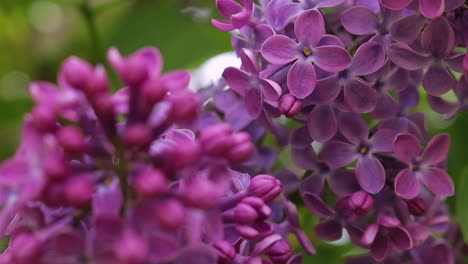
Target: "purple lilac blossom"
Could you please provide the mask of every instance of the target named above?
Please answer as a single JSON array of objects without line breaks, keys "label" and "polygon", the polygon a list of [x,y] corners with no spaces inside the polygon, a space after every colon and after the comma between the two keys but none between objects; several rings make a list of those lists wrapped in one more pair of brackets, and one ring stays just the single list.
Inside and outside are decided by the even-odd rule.
[{"label": "purple lilac blossom", "polygon": [[[417,111],[422,96],[426,96],[430,107],[447,118],[452,118],[459,112],[468,109],[468,66],[466,18],[467,9],[462,0],[378,1],[355,0],[343,1],[271,0],[260,2],[254,9],[258,12],[233,37],[233,48],[240,57],[249,49],[253,55],[260,78],[270,80],[282,87],[276,102],[258,103],[257,109],[263,108],[262,114],[253,120],[265,126],[267,132],[272,132],[273,124],[292,124],[288,142],[292,164],[286,162],[282,168],[265,168],[263,172],[275,175],[285,186],[283,197],[293,199],[298,191],[309,211],[322,219],[315,229],[317,235],[324,240],[338,240],[345,229],[355,246],[369,249],[369,255],[350,257],[348,263],[432,263],[440,262],[463,263],[463,239],[459,230],[452,231],[457,226],[450,216],[443,199],[454,194],[454,184],[446,170],[450,140],[447,134],[440,134],[429,140],[425,114]],[[227,87],[237,92],[233,78],[227,77]],[[457,101],[447,100],[445,95],[453,91]],[[327,49],[317,61],[317,49]],[[255,143],[258,147],[264,147],[262,140]],[[243,62],[241,71],[250,65]],[[286,151],[280,147],[276,150],[280,153]],[[455,233],[459,240],[452,239]],[[442,238],[435,233],[443,234]]]}]

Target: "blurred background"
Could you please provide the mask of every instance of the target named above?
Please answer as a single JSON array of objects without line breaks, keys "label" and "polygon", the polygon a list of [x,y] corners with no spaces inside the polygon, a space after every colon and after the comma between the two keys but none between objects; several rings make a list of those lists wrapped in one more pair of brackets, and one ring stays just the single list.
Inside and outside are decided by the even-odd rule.
[{"label": "blurred background", "polygon": [[32,104],[28,96],[28,85],[31,80],[46,80],[54,82],[62,60],[73,54],[95,63],[105,61],[107,47],[117,46],[124,55],[148,45],[159,47],[164,57],[164,70],[180,68],[196,68],[204,61],[212,56],[229,50],[230,46],[229,34],[220,32],[211,27],[209,20],[214,14],[214,0],[41,0],[0,0],[0,137],[2,141],[0,148],[0,161],[12,154],[18,143],[23,115],[31,109]]},{"label": "blurred background", "polygon": [[[28,85],[31,80],[46,80],[55,82],[58,69],[62,60],[71,55],[76,55],[94,63],[105,61],[107,47],[114,46],[118,47],[124,55],[148,45],[159,47],[164,57],[164,71],[179,68],[196,69],[209,58],[230,50],[230,35],[214,29],[209,22],[211,18],[219,16],[214,9],[214,0],[0,0],[0,161],[13,154],[18,144],[23,116],[31,109],[32,103],[28,96]],[[453,138],[449,162],[449,171],[457,186],[457,198],[451,198],[449,202],[451,209],[466,207],[465,203],[468,199],[468,180],[464,181],[468,176],[468,170],[464,170],[468,157],[468,114],[462,114],[452,121],[443,120],[440,116],[430,111],[423,96],[422,110],[427,113],[430,135],[441,132],[449,132]],[[320,243],[310,234],[318,248],[319,256],[307,260],[306,263],[341,263],[344,255],[361,253],[359,249],[351,249],[349,245],[333,246],[329,244]],[[302,223],[312,231],[316,220],[308,213],[301,213]],[[468,209],[457,211],[456,218],[468,221]],[[218,71],[222,71],[222,67],[216,65]]]}]

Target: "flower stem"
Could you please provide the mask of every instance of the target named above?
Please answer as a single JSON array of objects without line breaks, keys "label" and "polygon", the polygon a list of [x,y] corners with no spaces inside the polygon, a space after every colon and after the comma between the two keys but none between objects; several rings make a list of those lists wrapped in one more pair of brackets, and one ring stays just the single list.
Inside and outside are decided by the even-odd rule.
[{"label": "flower stem", "polygon": [[82,4],[80,6],[80,12],[84,19],[86,24],[87,29],[89,33],[90,38],[93,51],[94,62],[96,63],[100,61],[101,61],[101,49],[99,37],[96,24],[95,14],[91,6],[90,5],[89,0],[83,0]]}]

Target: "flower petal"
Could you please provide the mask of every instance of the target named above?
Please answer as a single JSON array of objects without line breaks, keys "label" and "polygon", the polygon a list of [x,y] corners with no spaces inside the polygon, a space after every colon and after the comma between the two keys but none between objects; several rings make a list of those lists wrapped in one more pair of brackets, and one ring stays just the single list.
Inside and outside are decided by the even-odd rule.
[{"label": "flower petal", "polygon": [[301,10],[301,4],[289,1],[281,0],[271,0],[267,5],[265,11],[266,19],[267,23],[273,27],[277,31],[283,29],[288,23],[290,21],[295,17],[300,14]]},{"label": "flower petal", "polygon": [[448,92],[451,88],[455,86],[455,80],[452,74],[443,66],[439,64],[432,64],[428,70],[424,75],[422,82],[422,84],[427,93],[434,96],[438,96]]},{"label": "flower petal", "polygon": [[438,241],[427,250],[427,253],[423,258],[424,263],[433,264],[443,263],[452,264],[456,263],[454,258],[453,249],[448,245],[447,245],[445,241]]},{"label": "flower petal", "polygon": [[[406,16],[402,18],[397,20],[391,24],[390,31],[391,36],[394,40],[408,44],[413,43],[417,38],[425,25],[427,20],[422,16],[418,14],[413,14],[415,15]],[[388,1],[394,1],[390,0]]]},{"label": "flower petal", "polygon": [[337,124],[335,116],[332,108],[328,105],[323,105],[321,106],[316,106],[310,113],[307,119],[307,125],[310,136],[317,142],[325,142],[329,140],[336,134],[337,128]]},{"label": "flower petal", "polygon": [[306,97],[312,93],[316,85],[316,76],[314,68],[312,64],[306,61],[302,60],[297,60],[290,69],[287,76],[287,82],[289,90],[296,98],[302,99]]},{"label": "flower petal", "polygon": [[334,101],[338,95],[341,89],[341,86],[336,77],[336,75],[333,75],[326,78],[317,81],[316,87],[312,93],[308,97],[304,99],[304,105],[312,104],[317,105],[328,104]]},{"label": "flower petal", "polygon": [[397,130],[393,129],[383,128],[379,128],[371,138],[370,140],[372,145],[372,152],[375,153],[381,153],[392,152],[393,148],[393,144],[396,136],[397,134]]},{"label": "flower petal", "polygon": [[375,108],[377,101],[377,94],[375,90],[371,88],[369,84],[365,82],[358,78],[352,78],[345,83],[344,90],[344,99],[349,108],[354,112],[359,113],[366,113],[371,112]]},{"label": "flower petal", "polygon": [[385,172],[384,168],[380,162],[376,158],[371,155],[367,155],[369,156],[362,157],[358,160],[356,168],[356,177],[361,187],[366,191],[373,194],[378,193],[384,187],[385,183]]},{"label": "flower petal", "polygon": [[271,80],[265,79],[260,80],[260,81],[262,88],[263,93],[265,97],[268,101],[275,102],[276,102],[279,97],[281,94],[281,87],[275,82]]},{"label": "flower petal", "polygon": [[336,213],[332,209],[325,204],[320,197],[313,193],[307,192],[303,194],[303,197],[304,203],[309,210],[315,214],[320,217],[327,217],[332,216]]},{"label": "flower petal", "polygon": [[387,50],[387,54],[390,60],[398,66],[407,70],[413,71],[424,68],[430,61],[431,57],[421,54],[417,52],[412,49],[407,45],[402,43],[396,43],[389,46]]},{"label": "flower petal", "polygon": [[382,5],[387,8],[393,10],[400,10],[404,8],[409,5],[412,1],[413,0],[381,0]]},{"label": "flower petal", "polygon": [[256,62],[256,58],[252,51],[249,50],[245,48],[243,48],[240,52],[239,56],[241,60],[243,69],[248,73],[258,75],[259,70]]},{"label": "flower petal", "polygon": [[454,195],[454,185],[452,180],[450,176],[443,170],[435,167],[430,167],[432,168],[423,169],[419,172],[421,176],[421,179],[426,186],[435,194],[443,197],[450,196]]},{"label": "flower petal", "polygon": [[268,38],[264,43],[262,47],[261,53],[265,59],[269,62],[273,64],[277,64],[281,65],[291,62],[297,58],[299,54],[297,50],[298,44],[286,36],[282,35],[275,35]]},{"label": "flower petal", "polygon": [[342,236],[343,228],[340,224],[339,222],[332,220],[328,221],[322,222],[316,225],[315,230],[318,236],[323,239],[325,240],[332,241],[340,239]]},{"label": "flower petal", "polygon": [[377,100],[376,105],[372,112],[371,111],[371,116],[376,119],[382,120],[383,119],[389,119],[396,116],[397,113],[399,109],[399,105],[398,104],[392,96],[387,92],[382,92],[377,94]]},{"label": "flower petal", "polygon": [[376,14],[366,7],[362,6],[355,6],[343,12],[340,16],[341,22],[344,28],[349,32],[356,35],[367,35],[375,33],[377,31],[378,23],[378,18]]},{"label": "flower petal", "polygon": [[[421,41],[422,46],[426,51],[438,56],[443,56],[449,54],[453,49],[455,45],[455,35],[453,30],[451,26],[448,21],[444,18],[440,18],[431,21],[425,28],[422,34]],[[420,2],[423,1],[425,0],[420,0]]]},{"label": "flower petal", "polygon": [[444,4],[444,0],[419,0],[419,9],[422,15],[428,18],[432,19],[441,16],[444,11],[445,6]]},{"label": "flower petal", "polygon": [[410,199],[414,198],[420,193],[421,185],[419,180],[413,172],[408,168],[407,168],[403,170],[396,176],[395,183],[395,193],[399,196],[405,199]]},{"label": "flower petal", "polygon": [[394,141],[393,148],[396,158],[408,165],[411,165],[417,158],[420,154],[421,150],[421,146],[419,141],[414,135],[408,134],[399,134]]},{"label": "flower petal", "polygon": [[356,151],[355,146],[350,144],[338,141],[328,141],[324,146],[320,153],[320,157],[326,164],[332,168],[337,168],[342,167],[351,163],[356,159]]},{"label": "flower petal", "polygon": [[320,39],[325,33],[325,23],[323,18],[320,12],[314,8],[310,10],[306,11],[299,16],[296,21],[294,26],[294,30],[296,37],[300,43],[310,48],[314,47],[318,43]]},{"label": "flower petal", "polygon": [[355,76],[359,76],[366,75],[373,73],[380,69],[384,65],[386,61],[386,57],[384,48],[381,44],[372,41],[368,41],[360,46],[357,50],[354,56],[353,61],[349,69]]},{"label": "flower petal", "polygon": [[244,9],[243,8],[240,4],[235,1],[229,0],[216,0],[216,6],[218,10],[224,17],[229,18],[233,15],[242,11]]},{"label": "flower petal", "polygon": [[377,234],[379,230],[379,225],[377,224],[372,224],[368,226],[364,232],[361,239],[362,244],[366,245],[370,245],[375,241]]},{"label": "flower petal", "polygon": [[389,233],[389,237],[391,241],[394,246],[401,250],[406,250],[411,248],[413,243],[410,235],[407,230],[401,227],[395,227],[397,228],[392,228],[390,232]]},{"label": "flower petal", "polygon": [[253,88],[249,90],[248,90],[244,98],[246,109],[249,114],[253,119],[258,118],[263,108],[263,96],[262,92],[258,89],[257,88]]},{"label": "flower petal", "polygon": [[448,153],[450,145],[450,136],[446,133],[442,133],[434,137],[430,140],[421,156],[421,159],[425,164],[436,165],[446,160],[448,156]]},{"label": "flower petal", "polygon": [[221,31],[225,31],[226,32],[231,31],[235,29],[231,22],[230,21],[215,19],[211,19],[211,24],[217,29]]},{"label": "flower petal", "polygon": [[368,138],[369,130],[368,126],[364,119],[360,115],[352,113],[342,113],[339,118],[339,127],[340,131],[344,136],[344,137],[355,145],[357,145]]},{"label": "flower petal", "polygon": [[328,185],[329,185],[332,191],[340,197],[344,196],[348,196],[355,192],[359,191],[360,187],[356,179],[355,172],[354,170],[335,170],[329,174],[327,178]]},{"label": "flower petal", "polygon": [[334,73],[341,71],[347,68],[351,63],[351,57],[347,51],[343,48],[338,46],[334,46],[330,45],[331,46],[327,46],[315,47],[312,52],[312,59],[315,64],[320,68],[326,71]]},{"label": "flower petal", "polygon": [[247,93],[250,88],[251,90],[250,79],[250,75],[247,73],[234,67],[229,67],[224,70],[224,71],[222,75],[229,87],[240,95],[244,97]]},{"label": "flower petal", "polygon": [[391,249],[390,241],[385,237],[381,235],[378,235],[372,244],[370,250],[371,250],[371,254],[373,258],[380,262],[384,260],[387,256],[390,253]]}]

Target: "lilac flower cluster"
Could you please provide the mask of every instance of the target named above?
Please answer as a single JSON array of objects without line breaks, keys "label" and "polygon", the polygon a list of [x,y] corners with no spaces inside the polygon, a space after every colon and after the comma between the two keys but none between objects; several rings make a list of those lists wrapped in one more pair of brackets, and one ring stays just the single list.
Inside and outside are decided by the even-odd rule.
[{"label": "lilac flower cluster", "polygon": [[[125,86],[113,94],[105,68],[101,65],[93,66],[76,57],[70,57],[62,64],[57,85],[45,82],[31,83],[30,92],[35,102],[34,110],[25,117],[21,145],[15,155],[0,166],[0,193],[2,208],[0,215],[0,237],[9,239],[8,246],[0,255],[0,263],[37,264],[116,263],[128,264],[149,263],[299,263],[302,255],[294,255],[291,246],[286,240],[288,232],[296,234],[305,246],[313,250],[305,234],[299,227],[296,206],[279,197],[283,186],[278,179],[266,174],[260,174],[252,177],[237,170],[257,152],[248,132],[234,132],[229,125],[219,122],[208,124],[199,120],[199,97],[186,88],[191,77],[186,71],[175,71],[162,74],[163,61],[159,52],[156,48],[144,48],[124,58],[116,48],[108,51],[108,61]],[[270,206],[275,199],[275,210]]]},{"label": "lilac flower cluster", "polygon": [[[258,4],[251,0],[216,0],[217,8],[226,20],[213,19],[212,24],[219,30],[232,32],[232,44],[242,63],[241,68],[227,67],[223,74],[223,81],[212,95],[216,111],[239,130],[249,131],[246,124],[259,124],[275,135],[280,145],[285,145],[284,138],[289,138],[291,157],[296,167],[284,178],[284,171],[265,171],[278,177],[285,187],[283,200],[288,194],[298,192],[307,208],[322,219],[315,229],[316,235],[325,240],[338,240],[345,229],[354,245],[370,250],[370,255],[349,259],[349,263],[463,263],[467,251],[457,225],[449,216],[443,199],[454,194],[454,185],[445,168],[450,142],[448,134],[439,134],[430,138],[426,130],[424,113],[419,112],[420,92],[424,92],[431,108],[449,118],[468,108],[468,4],[463,0],[379,0],[260,0]],[[297,127],[292,132],[285,129],[284,123]],[[220,102],[230,100],[230,108]],[[223,91],[224,82],[231,89]],[[259,139],[257,148],[264,143]]]}]

